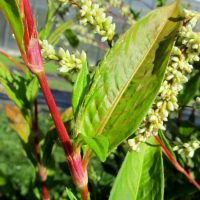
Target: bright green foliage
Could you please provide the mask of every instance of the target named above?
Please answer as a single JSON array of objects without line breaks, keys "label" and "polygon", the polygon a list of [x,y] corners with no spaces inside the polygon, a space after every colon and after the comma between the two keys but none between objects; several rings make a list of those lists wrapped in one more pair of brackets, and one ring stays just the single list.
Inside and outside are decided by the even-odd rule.
[{"label": "bright green foliage", "polygon": [[77,48],[79,44],[79,40],[75,33],[70,29],[67,29],[64,33],[64,34],[68,41],[71,46],[75,48],[76,46]]},{"label": "bright green foliage", "polygon": [[31,80],[29,84],[27,85],[26,96],[28,101],[32,104],[36,98],[38,94],[39,86],[39,84],[36,76],[34,76]]},{"label": "bright green foliage", "polygon": [[109,142],[109,150],[111,150],[134,132],[137,128],[146,114],[157,94],[162,81],[169,57],[179,25],[177,18],[179,17],[179,3],[175,3],[169,6],[154,10],[140,20],[124,34],[110,51],[97,69],[89,92],[84,100],[78,116],[76,132],[91,137],[102,135],[108,138]]},{"label": "bright green foliage", "polygon": [[60,39],[59,36],[60,35],[63,33],[73,25],[74,21],[75,20],[72,20],[68,21],[64,23],[63,23],[56,28],[53,33],[49,36],[48,41],[50,44],[55,45],[59,42]]},{"label": "bright green foliage", "polygon": [[26,91],[26,86],[28,83],[28,81],[22,76],[17,72],[14,73],[14,76],[10,73],[6,66],[1,63],[0,68],[0,81],[2,85],[4,90],[8,96],[17,106],[20,110],[23,110],[23,108],[30,108],[30,106],[27,99],[25,91]]},{"label": "bright green foliage", "polygon": [[52,20],[55,10],[55,8],[53,6],[53,2],[51,0],[47,0],[48,9],[48,13],[47,14],[45,26],[40,30],[39,35],[40,40],[44,40],[44,39],[48,38],[49,35],[52,29],[53,23],[52,25]]},{"label": "bright green foliage", "polygon": [[28,143],[31,127],[31,118],[32,120],[31,112],[32,106],[34,101],[37,96],[39,87],[37,78],[35,76],[31,77],[29,73],[27,71],[27,74],[23,76],[17,72],[15,71],[12,75],[9,71],[6,66],[1,63],[0,64],[0,82],[2,85],[4,91],[8,96],[15,104],[18,107],[8,106],[6,108],[6,113],[11,122],[11,124],[12,128],[16,131],[21,139],[24,143]]},{"label": "bright green foliage", "polygon": [[172,147],[169,142],[167,138],[165,136],[163,132],[164,131],[159,130],[158,133],[159,136],[162,141],[169,151],[174,158],[176,159],[176,156],[173,151]]},{"label": "bright green foliage", "polygon": [[[163,163],[161,149],[158,147],[148,145],[144,143],[140,145],[140,153],[134,152],[128,152],[126,157],[118,174],[113,187],[111,193],[109,200],[120,200],[124,199],[131,200],[163,200],[164,188],[164,178]],[[152,137],[149,141],[152,145],[154,142]]]},{"label": "bright green foliage", "polygon": [[86,135],[82,135],[84,140],[91,148],[95,153],[101,161],[105,161],[106,157],[104,156],[107,154],[109,146],[109,142],[108,140],[105,136],[101,135],[99,136],[89,137]]},{"label": "bright green foliage", "polygon": [[0,64],[0,81],[2,85],[5,92],[8,96],[16,105],[21,111],[28,123],[32,120],[31,119],[30,113],[33,102],[35,99],[37,95],[39,86],[37,80],[28,73],[24,76],[23,76],[19,73],[15,71],[13,74],[10,73],[6,66],[1,63]]},{"label": "bright green foliage", "polygon": [[23,32],[24,32],[23,28],[23,24],[20,17],[20,12],[18,2],[17,0],[1,0],[0,3],[0,11],[2,11],[5,17],[6,17],[10,24],[12,28],[15,35],[16,40],[20,48],[24,53],[25,51],[23,41]]},{"label": "bright green foliage", "polygon": [[69,199],[70,200],[77,200],[77,199],[70,189],[66,188],[67,195]]},{"label": "bright green foliage", "polygon": [[78,112],[79,106],[82,102],[85,94],[88,87],[89,79],[89,74],[88,70],[87,61],[85,61],[75,83],[73,88],[72,105],[73,111],[75,115]]}]

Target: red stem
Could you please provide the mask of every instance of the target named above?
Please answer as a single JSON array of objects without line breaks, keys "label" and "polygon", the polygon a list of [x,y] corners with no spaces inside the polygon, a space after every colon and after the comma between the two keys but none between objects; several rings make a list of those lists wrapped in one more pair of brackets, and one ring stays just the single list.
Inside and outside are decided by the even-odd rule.
[{"label": "red stem", "polygon": [[48,83],[46,77],[44,73],[40,73],[39,75],[38,73],[38,79],[40,83],[41,88],[45,99],[48,105],[50,112],[55,123],[56,129],[57,127],[58,136],[64,148],[64,150],[66,154],[70,154],[73,152],[73,148],[71,143],[70,140],[70,139],[63,123],[53,97],[48,85]]},{"label": "red stem", "polygon": [[87,183],[88,181],[87,172],[88,171],[83,168],[82,161],[80,154],[80,152],[74,150],[67,132],[60,116],[60,114],[57,108],[53,97],[48,85],[48,83],[44,72],[37,74],[38,79],[45,99],[49,108],[51,114],[56,127],[59,139],[63,147],[66,157],[71,174],[72,177],[75,183],[81,190],[84,194],[84,196],[87,196]]},{"label": "red stem", "polygon": [[82,200],[87,200],[88,198],[88,187],[84,187],[83,189],[82,187],[81,194]]},{"label": "red stem", "polygon": [[199,190],[200,190],[200,186],[199,183],[197,183],[187,171],[181,166],[171,154],[167,148],[159,137],[160,136],[155,136],[156,139],[161,146],[162,148],[162,150],[166,157],[169,159],[176,169],[186,176],[189,181],[190,182]]},{"label": "red stem", "polygon": [[42,200],[50,200],[48,189],[46,185],[46,182],[42,182]]}]

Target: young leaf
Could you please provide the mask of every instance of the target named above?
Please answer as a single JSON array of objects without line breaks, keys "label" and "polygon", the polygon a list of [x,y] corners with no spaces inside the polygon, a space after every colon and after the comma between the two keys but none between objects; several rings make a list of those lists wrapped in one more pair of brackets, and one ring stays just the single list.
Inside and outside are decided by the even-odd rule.
[{"label": "young leaf", "polygon": [[24,34],[23,24],[20,16],[20,12],[18,2],[17,0],[0,0],[0,9],[9,22],[15,36],[15,40],[16,39],[19,46],[23,53],[25,50],[23,40],[23,32]]},{"label": "young leaf", "polygon": [[68,29],[64,32],[66,39],[67,37],[67,39],[69,43],[72,47],[77,47],[79,44],[79,40],[75,33],[70,29]]},{"label": "young leaf", "polygon": [[82,102],[84,96],[86,92],[86,91],[89,81],[87,62],[86,61],[83,65],[81,70],[78,76],[73,88],[72,105],[73,110],[74,114],[76,114],[78,110],[79,106]]},{"label": "young leaf", "polygon": [[27,87],[26,94],[27,100],[32,104],[37,96],[38,95],[39,85],[38,80],[36,76],[34,76],[30,82]]},{"label": "young leaf", "polygon": [[160,8],[153,11],[141,19],[134,25],[121,37],[101,63],[94,76],[90,90],[84,100],[79,112],[77,120],[77,128],[76,132],[85,135],[92,137],[98,135],[102,135],[108,138],[109,142],[109,150],[111,150],[134,132],[137,128],[146,114],[155,98],[162,82],[165,70],[167,66],[171,50],[180,24],[177,19],[179,16],[179,3],[177,2],[169,6]]},{"label": "young leaf", "polygon": [[[163,164],[161,148],[159,147],[153,147],[143,143],[140,146],[140,152],[128,152],[128,153],[125,159],[117,176],[110,194],[109,200],[120,200],[124,199],[131,200],[163,200],[164,188],[164,177]],[[151,137],[150,144],[154,140]]]},{"label": "young leaf", "polygon": [[109,144],[109,142],[107,138],[103,136],[99,136],[89,137],[85,135],[82,135],[84,140],[91,148],[94,152],[99,158],[102,162],[105,161],[107,152],[108,152]]},{"label": "young leaf", "polygon": [[63,23],[56,28],[55,30],[50,36],[48,40],[49,43],[53,45],[56,45],[59,40],[59,35],[65,32],[66,29],[68,29],[73,25],[74,21],[75,20],[69,20],[71,21],[66,21],[68,22]]},{"label": "young leaf", "polygon": [[176,159],[176,155],[175,155],[173,150],[170,144],[169,143],[169,142],[162,131],[160,130],[159,129],[158,134],[159,136],[162,141],[169,151],[174,158]]},{"label": "young leaf", "polygon": [[45,26],[40,30],[39,35],[40,40],[44,40],[44,39],[48,38],[49,35],[51,30],[52,30],[52,24],[53,26],[52,20],[55,10],[55,8],[54,8],[52,0],[47,0],[48,10],[46,20]]},{"label": "young leaf", "polygon": [[70,189],[66,188],[67,198],[68,196],[69,200],[77,200],[77,198],[76,197]]}]

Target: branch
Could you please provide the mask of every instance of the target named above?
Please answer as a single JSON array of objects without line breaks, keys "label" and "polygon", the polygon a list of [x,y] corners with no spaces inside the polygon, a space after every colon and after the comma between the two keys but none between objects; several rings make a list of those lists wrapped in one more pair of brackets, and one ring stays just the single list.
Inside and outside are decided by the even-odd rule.
[{"label": "branch", "polygon": [[0,54],[4,56],[16,66],[23,72],[27,71],[26,70],[24,66],[22,65],[16,60],[11,56],[6,53],[2,51],[0,51]]},{"label": "branch", "polygon": [[199,183],[197,183],[187,171],[181,166],[171,154],[167,148],[159,137],[160,136],[155,136],[155,138],[162,148],[162,150],[165,155],[170,161],[178,171],[179,171],[186,176],[186,177],[189,181],[190,182],[200,191],[200,187]]}]

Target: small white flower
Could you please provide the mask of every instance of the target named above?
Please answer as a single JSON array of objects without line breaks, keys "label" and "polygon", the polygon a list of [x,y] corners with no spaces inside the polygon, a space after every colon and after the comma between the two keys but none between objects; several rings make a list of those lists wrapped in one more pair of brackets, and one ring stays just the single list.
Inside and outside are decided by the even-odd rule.
[{"label": "small white flower", "polygon": [[88,23],[93,27],[96,32],[102,36],[102,41],[111,40],[112,40],[113,37],[115,33],[115,26],[116,25],[112,24],[112,17],[110,16],[106,17],[105,11],[102,7],[101,9],[99,5],[100,4],[94,3],[90,0],[81,0],[81,4],[80,15],[81,16],[80,23],[84,25],[88,24]]},{"label": "small white flower", "polygon": [[59,62],[60,68],[57,70],[62,74],[66,74],[71,71],[76,71],[81,69],[83,65],[86,61],[86,54],[83,50],[81,53],[78,51],[77,50],[74,54],[70,54],[70,53],[67,49],[66,52],[63,48],[59,48],[58,52],[57,54],[53,46],[49,44],[47,40],[43,40],[45,41],[40,41],[41,47],[42,47],[41,51],[42,55],[45,59],[55,60]]}]

